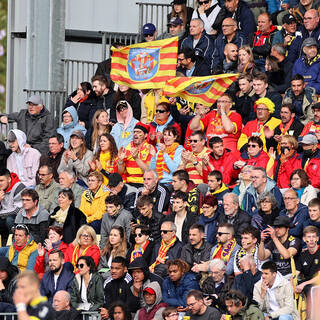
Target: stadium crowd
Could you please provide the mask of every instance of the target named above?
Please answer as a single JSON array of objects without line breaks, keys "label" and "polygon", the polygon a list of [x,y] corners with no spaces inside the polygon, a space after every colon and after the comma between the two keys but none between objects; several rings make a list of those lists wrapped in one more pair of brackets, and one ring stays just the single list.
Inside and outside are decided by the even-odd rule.
[{"label": "stadium crowd", "polygon": [[[66,101],[62,114],[61,125],[54,129],[52,116],[39,95],[30,96],[26,109],[0,117],[1,123],[16,122],[18,128],[9,131],[7,138],[9,148],[1,141],[0,192],[0,225],[1,233],[0,264],[0,312],[17,312],[21,319],[81,319],[81,311],[99,312],[102,319],[133,320],[157,319],[174,320],[185,316],[192,320],[266,319],[295,320],[307,318],[301,307],[313,286],[319,284],[320,184],[320,52],[319,0],[266,0],[198,0],[195,8],[187,7],[185,0],[173,0],[166,33],[159,34],[152,22],[145,24],[142,30],[144,42],[179,36],[177,76],[204,76],[227,73],[239,73],[237,80],[210,106],[188,102],[180,97],[170,98],[163,95],[161,89],[137,90],[113,83],[110,78],[111,58],[101,62],[90,82],[82,82]],[[115,42],[114,47],[121,48],[126,44]],[[311,307],[311,300],[307,300],[307,313]]]}]

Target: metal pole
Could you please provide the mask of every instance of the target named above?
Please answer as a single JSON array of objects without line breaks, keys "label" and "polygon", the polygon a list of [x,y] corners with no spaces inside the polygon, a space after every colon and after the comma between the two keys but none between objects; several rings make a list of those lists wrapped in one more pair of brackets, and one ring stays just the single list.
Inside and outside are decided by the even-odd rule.
[{"label": "metal pole", "polygon": [[102,59],[101,59],[102,61],[106,59],[106,34],[104,31],[102,34]]}]

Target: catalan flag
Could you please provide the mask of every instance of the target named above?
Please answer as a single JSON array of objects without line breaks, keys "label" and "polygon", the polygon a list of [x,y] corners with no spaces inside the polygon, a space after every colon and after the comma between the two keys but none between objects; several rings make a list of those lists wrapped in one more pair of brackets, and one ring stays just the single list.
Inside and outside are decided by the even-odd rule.
[{"label": "catalan flag", "polygon": [[215,75],[202,77],[178,77],[168,80],[164,89],[163,90],[163,95],[167,96],[172,97],[178,96],[190,102],[200,103],[206,106],[211,106],[228,88],[237,78],[240,74],[223,74],[219,75]]},{"label": "catalan flag", "polygon": [[112,47],[111,50],[113,51],[111,63],[111,78],[115,83],[125,85],[135,89],[151,89],[164,88],[166,81],[176,76],[176,71],[178,47],[178,37],[173,37],[168,39],[160,40],[149,42],[135,44],[119,49]]}]

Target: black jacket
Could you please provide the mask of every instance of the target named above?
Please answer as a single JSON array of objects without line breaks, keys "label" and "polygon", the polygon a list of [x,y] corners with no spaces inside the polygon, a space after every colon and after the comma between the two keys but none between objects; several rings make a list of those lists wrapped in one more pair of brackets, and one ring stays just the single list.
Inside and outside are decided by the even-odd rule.
[{"label": "black jacket", "polygon": [[[154,243],[153,241],[149,241],[149,243],[141,257],[145,260],[146,264],[150,265],[151,255],[152,257]],[[132,242],[132,244],[130,248],[127,252],[126,259],[130,262],[131,258],[131,254],[134,248],[134,242]],[[136,262],[134,261],[140,258],[137,258],[130,263],[132,263]]]},{"label": "black jacket", "polygon": [[210,259],[210,253],[213,246],[209,243],[205,241],[204,241],[201,247],[198,249],[195,248],[189,243],[182,248],[181,255],[181,259],[188,263],[191,267],[196,263],[198,264],[202,262],[203,261],[209,261]]},{"label": "black jacket", "polygon": [[[195,65],[194,70],[191,76],[207,76],[211,74],[210,70],[210,66],[202,59],[199,58],[196,62],[195,60]],[[177,72],[178,71],[184,74],[185,77],[188,69],[182,68],[178,68]]]},{"label": "black jacket", "polygon": [[254,120],[255,118],[254,106],[254,102],[252,98],[254,94],[255,94],[253,88],[251,91],[245,94],[240,95],[235,97],[235,110],[241,115],[243,124],[244,125],[249,121]]},{"label": "black jacket", "polygon": [[12,264],[11,263],[7,257],[0,257],[0,270],[4,270],[6,271],[8,275],[7,279],[3,280],[4,289],[0,290],[0,303],[2,302],[6,303],[13,304],[13,300],[12,299],[16,284],[16,276],[18,275],[19,271],[18,267]]},{"label": "black jacket", "polygon": [[[50,166],[53,170],[53,176],[55,180],[55,181],[59,183],[59,176],[58,171],[57,171],[61,161],[63,153],[64,153],[65,149],[63,147],[62,150],[54,157],[52,156],[50,152],[40,157],[40,161],[39,168],[44,165],[46,165]],[[39,183],[39,179],[37,176],[37,183]]]},{"label": "black jacket", "polygon": [[[270,89],[267,89],[267,91],[265,97],[270,99],[275,105],[275,112],[270,116],[280,119],[280,111],[282,103],[282,96],[277,92]],[[255,93],[252,97],[253,101],[254,102],[261,98],[256,94]],[[253,117],[255,117],[252,119],[256,119],[256,113],[254,113]]]},{"label": "black jacket", "polygon": [[77,310],[71,307],[70,306],[70,310],[67,310],[55,311],[55,319],[58,320],[82,320],[82,316],[80,312],[80,311]]}]

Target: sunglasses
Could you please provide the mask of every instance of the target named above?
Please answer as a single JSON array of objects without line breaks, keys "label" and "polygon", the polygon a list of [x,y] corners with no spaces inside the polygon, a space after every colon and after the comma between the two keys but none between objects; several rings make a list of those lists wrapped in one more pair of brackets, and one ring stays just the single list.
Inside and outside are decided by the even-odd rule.
[{"label": "sunglasses", "polygon": [[86,265],[82,263],[78,264],[76,264],[76,267],[79,269],[81,269]]},{"label": "sunglasses", "polygon": [[203,1],[198,1],[199,5],[207,4],[211,1],[210,0],[207,0]]},{"label": "sunglasses", "polygon": [[225,234],[230,234],[226,232],[217,232],[217,235],[220,236],[224,235]]},{"label": "sunglasses", "polygon": [[248,148],[249,147],[255,148],[259,146],[256,144],[248,144]]},{"label": "sunglasses", "polygon": [[120,105],[117,107],[117,111],[120,112],[126,109],[128,109],[127,105]]},{"label": "sunglasses", "polygon": [[189,139],[189,142],[192,143],[196,143],[200,141],[201,140],[197,140]]},{"label": "sunglasses", "polygon": [[27,234],[30,234],[29,229],[26,225],[22,224],[17,224],[19,225],[16,225],[14,229],[17,230],[26,230]]},{"label": "sunglasses", "polygon": [[170,232],[172,232],[172,230],[162,230],[159,232],[166,234]]},{"label": "sunglasses", "polygon": [[161,114],[169,111],[165,110],[156,110],[156,113],[161,113]]},{"label": "sunglasses", "polygon": [[143,236],[145,234],[139,233],[134,235],[136,236],[134,237],[139,237],[139,238]]}]

